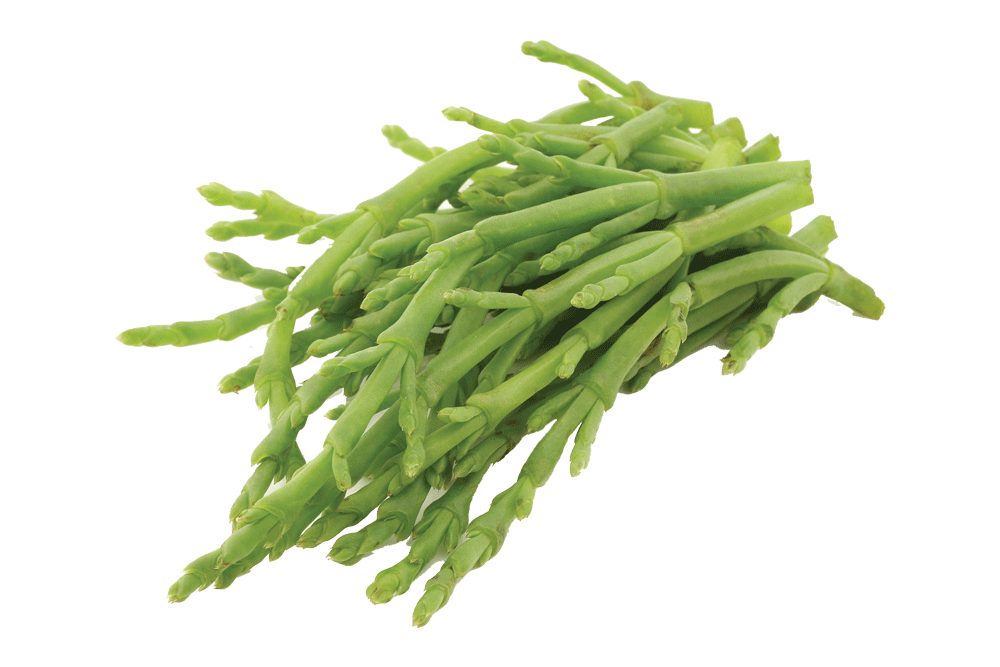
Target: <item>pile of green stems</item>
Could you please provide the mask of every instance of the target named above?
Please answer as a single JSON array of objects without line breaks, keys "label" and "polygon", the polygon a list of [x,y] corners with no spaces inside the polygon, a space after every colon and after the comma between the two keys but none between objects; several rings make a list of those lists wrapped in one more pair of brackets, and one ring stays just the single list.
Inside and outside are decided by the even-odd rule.
[{"label": "pile of green stems", "polygon": [[[639,391],[657,373],[712,343],[729,347],[722,372],[740,373],[753,353],[770,342],[780,318],[810,308],[822,294],[876,320],[884,307],[871,289],[825,257],[836,235],[831,219],[821,215],[791,234],[791,212],[812,203],[809,162],[781,162],[777,138],[770,134],[750,146],[736,117],[716,123],[709,103],[659,95],[640,82],[625,83],[598,65],[546,42],[528,43],[524,53],[583,72],[613,92],[584,79],[579,86],[586,98],[533,121],[501,122],[463,108],[446,108],[447,118],[466,122],[487,133],[457,149],[430,148],[395,125],[382,128],[391,145],[424,163],[396,185],[344,215],[315,214],[267,190],[258,195],[212,183],[199,189],[210,203],[254,212],[251,219],[216,223],[207,232],[216,240],[257,235],[271,240],[297,236],[299,242],[334,241],[312,265],[283,271],[259,268],[231,253],[210,253],[205,260],[223,277],[261,291],[256,302],[210,320],[128,329],[119,338],[128,345],[183,345],[236,338],[267,324],[264,354],[221,380],[223,394],[254,386],[258,408],[269,407],[271,429],[251,454],[253,471],[230,510],[231,533],[221,546],[190,563],[168,593],[174,603],[212,585],[223,589],[266,558],[274,561],[293,545],[309,548],[334,541],[329,556],[350,565],[383,545],[411,539],[406,557],[377,575],[366,593],[374,603],[388,602],[446,553],[441,569],[427,581],[412,618],[421,626],[448,601],[459,579],[497,554],[514,519],[525,519],[575,432],[569,464],[573,476],[587,467],[600,422],[619,394]],[[528,435],[546,429],[511,486],[495,497],[488,511],[470,520],[470,503],[484,473]],[[319,454],[307,463],[295,439],[309,418],[342,394],[347,400],[325,413],[334,422]],[[311,357],[329,357],[316,374],[299,382],[292,370]],[[374,512],[374,521],[342,536]]]}]

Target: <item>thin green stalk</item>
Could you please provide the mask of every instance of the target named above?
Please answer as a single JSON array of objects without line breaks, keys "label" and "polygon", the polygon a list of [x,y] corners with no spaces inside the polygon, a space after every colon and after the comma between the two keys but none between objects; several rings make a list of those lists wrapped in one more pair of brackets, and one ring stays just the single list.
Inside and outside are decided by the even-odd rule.
[{"label": "thin green stalk", "polygon": [[243,210],[253,210],[256,217],[252,219],[218,222],[212,225],[205,233],[217,241],[224,241],[236,237],[261,236],[269,240],[276,240],[298,233],[303,227],[314,224],[327,217],[291,203],[272,191],[265,190],[259,195],[244,191],[234,191],[218,183],[212,183],[198,188],[199,193],[213,206],[230,206]]},{"label": "thin green stalk", "polygon": [[430,148],[420,140],[410,136],[398,125],[384,125],[380,131],[387,140],[390,146],[399,150],[408,156],[423,162],[427,162],[441,154],[445,153],[446,149],[439,147]]},{"label": "thin green stalk", "polygon": [[[693,220],[675,223],[662,233],[662,240],[656,252],[635,261],[619,265],[614,276],[588,285],[574,297],[573,306],[589,308],[618,295],[626,293],[680,257],[693,254],[717,243],[724,239],[760,225],[778,216],[812,203],[812,191],[806,178],[792,178],[745,196]],[[731,170],[721,169],[675,176],[696,176],[709,177]],[[702,205],[710,202],[688,200],[687,204]],[[745,170],[750,167],[737,167],[732,170]],[[718,197],[724,200],[727,195],[723,194]],[[760,167],[780,164],[769,163]],[[746,186],[737,184],[736,189]]]},{"label": "thin green stalk", "polygon": [[392,351],[388,352],[342,416],[335,424],[326,441],[334,450],[333,464],[336,468],[335,474],[344,489],[351,487],[348,469],[342,462],[358,441],[380,404],[383,396],[389,391],[401,372],[408,358],[413,360],[418,367],[422,361],[425,342],[443,306],[442,295],[453,288],[480,256],[477,252],[467,254],[434,274],[419,290],[401,317],[378,336],[379,346],[390,346]]},{"label": "thin green stalk", "polygon": [[217,275],[225,280],[236,282],[258,289],[277,288],[281,289],[286,288],[305,267],[290,267],[284,272],[254,267],[237,255],[226,252],[222,253],[210,252],[205,257],[206,263],[212,268],[217,271]]},{"label": "thin green stalk", "polygon": [[[828,273],[823,272],[811,274],[794,279],[774,296],[764,310],[756,315],[745,325],[731,333],[731,337],[727,339],[727,343],[735,343],[723,360],[723,374],[736,374],[742,371],[751,356],[770,342],[779,320],[791,313],[798,303],[810,294],[823,288],[829,279]],[[734,342],[732,334],[737,336]]]},{"label": "thin green stalk", "polygon": [[117,339],[126,345],[152,347],[171,345],[178,347],[204,343],[218,340],[229,341],[255,330],[273,320],[276,306],[284,296],[284,290],[267,291],[270,298],[223,314],[211,320],[195,321],[181,321],[168,325],[153,325],[129,329],[121,333]]},{"label": "thin green stalk", "polygon": [[398,495],[385,499],[378,507],[377,519],[357,532],[340,537],[330,550],[329,557],[336,562],[347,565],[355,564],[362,558],[392,540],[403,541],[410,535],[418,513],[429,491],[429,486],[419,480],[408,486]]}]

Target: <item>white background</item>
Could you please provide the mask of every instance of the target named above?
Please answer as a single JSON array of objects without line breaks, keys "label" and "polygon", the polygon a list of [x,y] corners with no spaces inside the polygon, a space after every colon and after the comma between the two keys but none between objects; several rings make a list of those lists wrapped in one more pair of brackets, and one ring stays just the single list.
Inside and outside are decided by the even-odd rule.
[{"label": "white background", "polygon": [[[995,48],[988,46],[986,3],[949,2],[933,14],[916,3],[613,3],[590,6],[507,1],[502,3],[379,3],[31,3],[4,10],[2,116],[4,318],[3,599],[8,614],[2,652],[16,664],[54,664],[57,659],[115,664],[469,664],[624,663],[696,665],[992,665],[1000,663],[1000,489],[995,419],[996,159]],[[324,559],[326,549],[294,550],[221,591],[210,590],[168,607],[164,594],[186,563],[224,540],[228,508],[250,471],[247,458],[267,427],[249,392],[220,396],[214,382],[261,352],[264,335],[190,348],[132,349],[113,340],[126,327],[212,317],[253,300],[251,290],[216,279],[200,258],[209,251],[233,250],[259,266],[308,264],[323,248],[251,239],[217,244],[202,229],[241,213],[207,206],[193,189],[209,180],[252,191],[271,189],[314,211],[339,213],[384,190],[417,164],[386,145],[379,127],[394,122],[430,144],[454,148],[479,132],[439,116],[446,105],[465,106],[497,118],[533,118],[578,99],[578,73],[520,55],[520,42],[544,39],[590,57],[626,80],[640,79],[666,94],[713,101],[717,120],[738,115],[752,141],[770,132],[780,136],[785,159],[811,159],[817,204],[795,216],[798,226],[820,212],[833,216],[840,233],[828,256],[874,286],[888,306],[881,322],[866,321],[826,301],[781,323],[774,341],[736,378],[720,376],[719,350],[703,351],[618,403],[604,420],[589,470],[572,480],[565,460],[495,559],[466,578],[427,628],[408,627],[423,579],[403,598],[375,608],[363,594],[376,573],[405,554],[397,544],[348,569]],[[515,479],[527,442],[487,475],[473,512]],[[308,457],[321,447],[323,422],[315,418],[299,440]]]}]

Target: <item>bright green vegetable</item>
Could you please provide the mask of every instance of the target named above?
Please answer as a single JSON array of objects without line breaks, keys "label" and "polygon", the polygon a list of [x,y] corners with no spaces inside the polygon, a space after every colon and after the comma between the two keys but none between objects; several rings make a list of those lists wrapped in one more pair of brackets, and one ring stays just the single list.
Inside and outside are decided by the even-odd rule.
[{"label": "bright green vegetable", "polygon": [[[251,453],[252,471],[229,512],[233,530],[221,546],[190,563],[168,594],[173,603],[213,584],[223,589],[266,557],[276,560],[292,545],[309,548],[333,540],[330,559],[350,566],[384,545],[415,536],[407,558],[378,574],[366,595],[379,604],[407,591],[442,548],[449,553],[439,572],[427,581],[412,618],[420,626],[448,602],[460,579],[497,555],[514,520],[525,520],[575,432],[568,468],[576,476],[589,465],[600,424],[620,393],[639,391],[657,373],[720,338],[732,347],[723,361],[723,374],[741,373],[750,358],[772,340],[779,320],[827,296],[877,320],[884,306],[869,287],[824,257],[836,234],[830,219],[822,215],[792,235],[790,213],[813,202],[809,162],[781,162],[777,138],[769,134],[749,147],[739,119],[715,122],[710,103],[659,95],[640,82],[627,83],[586,59],[542,41],[523,45],[524,53],[583,72],[612,91],[585,80],[579,86],[586,98],[533,121],[499,121],[461,107],[449,107],[444,114],[488,133],[454,150],[429,147],[394,124],[382,129],[391,146],[422,162],[410,176],[348,213],[320,216],[267,191],[257,195],[213,183],[198,189],[211,204],[255,211],[255,219],[216,223],[207,232],[215,240],[257,235],[271,240],[297,235],[299,242],[334,241],[312,265],[279,271],[259,268],[231,253],[210,253],[205,259],[222,277],[262,290],[264,300],[209,320],[130,329],[118,338],[127,345],[187,345],[235,338],[267,324],[265,352],[220,381],[223,394],[254,385],[258,407],[269,407],[271,428]],[[527,434],[549,426],[511,485],[495,498],[489,511],[470,520],[469,507],[482,478]],[[295,440],[310,416],[321,410],[334,422],[318,456],[305,462]],[[311,356],[326,358],[317,374],[297,381],[293,370]],[[377,518],[351,534],[340,534],[374,512]],[[342,406],[327,403],[341,391],[349,398]],[[424,510],[432,488],[446,491]]]}]

